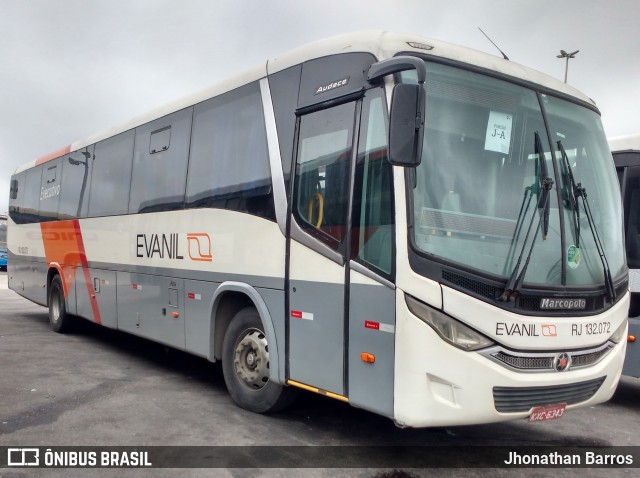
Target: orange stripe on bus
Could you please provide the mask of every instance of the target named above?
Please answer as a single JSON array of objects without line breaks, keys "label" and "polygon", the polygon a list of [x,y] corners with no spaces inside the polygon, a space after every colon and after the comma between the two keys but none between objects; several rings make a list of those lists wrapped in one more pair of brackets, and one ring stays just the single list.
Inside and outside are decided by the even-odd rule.
[{"label": "orange stripe on bus", "polygon": [[65,298],[67,297],[75,279],[76,268],[81,265],[80,251],[78,245],[78,240],[76,237],[76,230],[73,219],[68,221],[48,222],[41,223],[41,231],[47,264],[58,263],[62,269],[62,280]]},{"label": "orange stripe on bus", "polygon": [[83,240],[78,220],[61,221],[40,223],[47,264],[59,264],[62,270],[62,280],[65,298],[67,297],[75,281],[77,267],[81,267],[83,272],[88,294],[94,317],[94,322],[101,324],[101,316],[93,290],[93,286],[88,267]]},{"label": "orange stripe on bus", "polygon": [[68,154],[71,150],[71,144],[66,146],[41,157],[36,160],[36,165],[42,164],[66,154]]},{"label": "orange stripe on bus", "polygon": [[76,232],[77,245],[80,252],[80,257],[83,271],[88,294],[92,309],[95,323],[101,324],[101,317],[95,294],[94,294],[92,281],[89,270],[83,241],[80,228],[79,220],[73,221]]}]

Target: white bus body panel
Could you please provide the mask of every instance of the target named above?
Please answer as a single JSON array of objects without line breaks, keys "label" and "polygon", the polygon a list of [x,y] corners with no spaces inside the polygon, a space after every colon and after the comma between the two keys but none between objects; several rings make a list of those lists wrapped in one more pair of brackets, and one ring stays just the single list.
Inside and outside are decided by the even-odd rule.
[{"label": "white bus body panel", "polygon": [[[506,311],[447,287],[443,285],[443,311],[449,315],[468,325],[506,347],[517,350],[540,351],[575,349],[583,349],[604,344],[626,319],[626,312],[629,307],[629,297],[628,293],[613,306],[601,314],[593,316],[570,317],[566,316],[555,316],[541,317],[520,315]],[[587,327],[588,323],[595,325]]]},{"label": "white bus body panel", "polygon": [[[566,408],[582,407],[604,402],[612,396],[618,384],[626,348],[626,341],[619,343],[601,361],[590,367],[562,372],[523,373],[513,371],[490,360],[475,352],[467,352],[446,344],[432,328],[412,314],[407,307],[403,291],[398,290],[396,298],[397,313],[396,326],[395,396],[394,417],[398,424],[413,427],[463,425],[488,423],[528,417],[531,412],[499,413],[494,406],[493,387],[540,387],[582,382],[602,377],[607,377],[596,394],[586,401]],[[492,324],[499,320],[503,311],[493,308]],[[425,346],[441,340],[442,347],[431,347]],[[629,299],[623,299],[618,307],[624,307]],[[601,321],[606,313],[591,319]],[[469,309],[468,315],[473,314],[473,309]]]}]

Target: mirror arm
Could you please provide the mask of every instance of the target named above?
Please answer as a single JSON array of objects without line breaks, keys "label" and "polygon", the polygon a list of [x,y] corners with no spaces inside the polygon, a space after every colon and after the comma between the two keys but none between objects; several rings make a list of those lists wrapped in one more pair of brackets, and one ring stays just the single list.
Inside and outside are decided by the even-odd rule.
[{"label": "mirror arm", "polygon": [[423,60],[416,57],[408,56],[398,56],[375,63],[370,67],[367,79],[371,82],[387,75],[413,69],[417,70],[418,82],[420,84],[424,84],[426,77],[426,68]]}]

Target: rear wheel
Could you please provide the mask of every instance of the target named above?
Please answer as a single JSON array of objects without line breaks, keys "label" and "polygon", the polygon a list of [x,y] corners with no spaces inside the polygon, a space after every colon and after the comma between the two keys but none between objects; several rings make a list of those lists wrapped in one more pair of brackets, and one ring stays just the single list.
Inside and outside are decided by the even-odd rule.
[{"label": "rear wheel", "polygon": [[71,329],[73,321],[73,317],[68,314],[66,310],[66,306],[63,288],[61,279],[59,275],[56,275],[52,280],[49,289],[49,296],[48,300],[49,308],[49,318],[51,327],[55,332],[62,333],[68,332]]},{"label": "rear wheel", "polygon": [[295,390],[285,387],[270,380],[270,365],[269,348],[263,326],[258,313],[254,308],[249,307],[241,310],[234,316],[226,332],[223,343],[222,365],[225,382],[232,398],[237,405],[248,410],[259,413],[267,413],[281,410],[290,404],[295,397]]}]

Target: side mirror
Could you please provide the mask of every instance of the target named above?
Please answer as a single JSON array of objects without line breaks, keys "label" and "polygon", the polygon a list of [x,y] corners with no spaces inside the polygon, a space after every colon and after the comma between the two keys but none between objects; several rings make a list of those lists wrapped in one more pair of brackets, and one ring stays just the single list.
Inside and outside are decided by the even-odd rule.
[{"label": "side mirror", "polygon": [[425,116],[425,93],[422,85],[399,84],[394,87],[391,106],[389,130],[389,160],[391,164],[406,167],[416,167],[421,163]]}]

